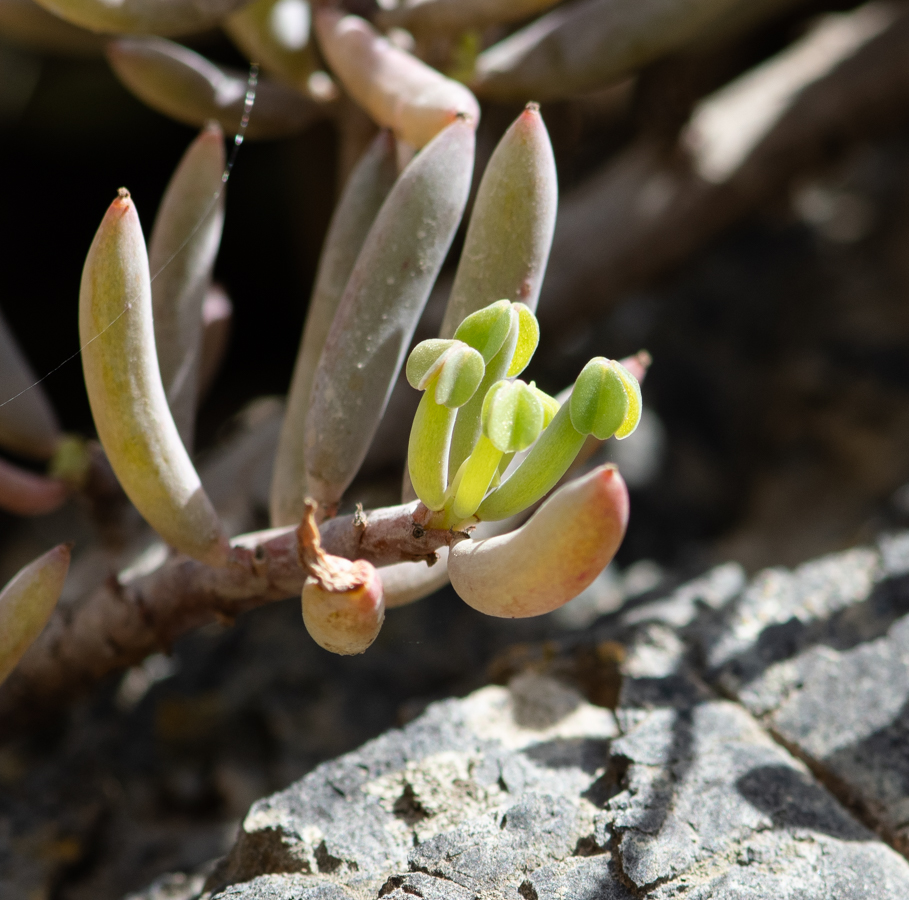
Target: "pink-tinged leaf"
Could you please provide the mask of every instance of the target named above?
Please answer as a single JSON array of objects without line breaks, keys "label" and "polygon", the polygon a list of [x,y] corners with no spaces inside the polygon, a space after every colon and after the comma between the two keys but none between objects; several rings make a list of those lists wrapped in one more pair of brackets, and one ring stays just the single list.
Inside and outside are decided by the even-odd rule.
[{"label": "pink-tinged leaf", "polygon": [[560,607],[583,591],[613,558],[625,534],[629,511],[627,489],[615,466],[603,466],[557,490],[521,528],[507,534],[481,540],[465,539],[454,545],[449,553],[448,570],[454,589],[470,606],[488,615],[511,618],[537,616]]},{"label": "pink-tinged leaf", "polygon": [[68,492],[66,484],[61,480],[45,477],[20,468],[0,459],[0,509],[22,516],[33,516],[47,514],[59,508],[66,499]]},{"label": "pink-tinged leaf", "polygon": [[[110,41],[106,48],[107,58],[117,77],[137,97],[153,109],[178,121],[199,128],[212,118],[218,121],[227,133],[234,134],[239,128],[248,86],[248,73],[243,70],[220,66],[186,47],[158,36],[122,38]],[[255,105],[244,136],[249,139],[273,139],[297,133],[325,115],[329,105],[304,96],[292,87],[260,77],[257,84]]]},{"label": "pink-tinged leaf", "polygon": [[457,119],[417,154],[398,179],[376,217],[354,267],[329,332],[314,377],[305,430],[307,489],[313,497],[327,507],[337,503],[361,466],[404,360],[416,325],[452,241],[466,203],[473,164],[475,135],[471,124]]},{"label": "pink-tinged leaf", "polygon": [[448,78],[405,51],[395,46],[373,29],[369,23],[356,16],[343,14],[335,10],[323,9],[316,16],[316,29],[320,46],[332,69],[350,95],[381,126],[391,128],[399,138],[419,149],[458,117],[465,117],[476,127],[481,112],[473,94],[460,83]]},{"label": "pink-tinged leaf", "polygon": [[79,321],[83,371],[92,413],[100,441],[121,486],[142,516],[169,544],[196,559],[212,565],[226,564],[230,547],[220,521],[204,491],[170,413],[158,365],[152,318],[151,286],[146,249],[138,214],[127,190],[122,189],[102,220],[88,253],[80,286]]}]

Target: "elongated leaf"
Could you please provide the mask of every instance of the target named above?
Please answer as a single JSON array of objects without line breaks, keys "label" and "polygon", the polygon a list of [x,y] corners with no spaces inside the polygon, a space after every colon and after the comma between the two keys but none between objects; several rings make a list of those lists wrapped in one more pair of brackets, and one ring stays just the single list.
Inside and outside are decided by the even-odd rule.
[{"label": "elongated leaf", "polygon": [[401,27],[414,31],[445,31],[454,32],[525,20],[556,4],[560,0],[405,0],[398,6],[380,13],[379,20],[383,27]]},{"label": "elongated leaf", "polygon": [[558,608],[584,590],[613,558],[624,536],[629,511],[627,490],[615,466],[603,466],[557,490],[522,527],[505,535],[479,540],[465,539],[454,545],[449,553],[448,572],[456,592],[472,607],[489,615],[512,618],[540,615]]},{"label": "elongated leaf", "polygon": [[55,478],[48,478],[20,468],[0,459],[0,509],[19,515],[29,516],[46,514],[60,507],[66,499],[67,488],[65,483]]},{"label": "elongated leaf", "polygon": [[43,555],[22,569],[0,592],[0,684],[4,681],[18,663],[24,653],[42,631],[59,599],[70,563],[71,545],[62,544]]},{"label": "elongated leaf", "polygon": [[224,217],[224,186],[222,179],[225,163],[223,131],[217,123],[210,123],[185,153],[166,190],[153,227],[149,248],[155,340],[162,380],[173,416],[186,448],[192,448],[197,398],[203,320],[202,311],[221,237]]},{"label": "elongated leaf", "polygon": [[103,0],[38,0],[43,7],[66,21],[95,32],[122,34],[144,34],[177,35],[202,31],[216,26],[226,15],[239,8],[249,0],[208,0],[204,2],[174,2],[170,0],[120,0],[114,3]]},{"label": "elongated leaf", "polygon": [[[116,75],[127,88],[150,107],[185,124],[201,128],[210,118],[218,121],[228,134],[233,134],[239,127],[249,78],[245,71],[219,66],[184,46],[158,37],[136,37],[113,40],[106,46],[107,57]],[[255,104],[246,133],[249,139],[270,139],[297,133],[325,114],[326,105],[305,97],[293,88],[259,77]]]},{"label": "elongated leaf", "polygon": [[407,351],[412,334],[449,247],[466,203],[473,163],[475,135],[472,122],[459,119],[443,131],[408,165],[383,205],[358,258],[333,323],[318,366],[306,428],[306,466],[310,491],[321,503],[336,504],[361,465]]},{"label": "elongated leaf", "polygon": [[496,100],[550,100],[565,97],[619,80],[662,55],[686,43],[733,7],[747,4],[748,0],[575,0],[556,9],[484,51],[478,57],[472,87],[480,97]]},{"label": "elongated leaf", "polygon": [[11,400],[0,407],[0,446],[19,454],[40,459],[46,459],[53,455],[60,437],[60,428],[54,411],[41,385],[36,383],[36,375],[20,349],[6,322],[0,313],[0,403]]},{"label": "elongated leaf", "polygon": [[551,143],[537,105],[531,103],[505,133],[492,155],[481,180],[455,279],[440,333],[442,337],[451,337],[465,317],[495,301],[503,299],[524,303],[533,312],[536,308],[553,237],[558,199],[557,177]]},{"label": "elongated leaf", "polygon": [[302,517],[306,493],[305,430],[313,381],[321,353],[355,262],[377,214],[395,181],[396,171],[394,139],[387,131],[377,136],[352,173],[333,216],[324,245],[289,392],[287,410],[276,457],[272,483],[270,507],[273,527],[298,523]]},{"label": "elongated leaf", "polygon": [[400,139],[418,148],[422,147],[459,116],[469,118],[475,127],[479,120],[479,106],[473,94],[460,83],[448,78],[382,37],[363,19],[351,15],[345,16],[334,10],[323,9],[315,17],[320,46],[332,69],[350,95],[381,126],[391,128]]},{"label": "elongated leaf", "polygon": [[227,561],[228,545],[219,520],[204,491],[171,416],[158,367],[153,330],[150,278],[144,240],[135,207],[127,191],[122,189],[102,220],[85,261],[80,292],[79,317],[83,370],[92,413],[101,443],[121,485],[143,517],[167,542],[188,555],[214,566]]}]

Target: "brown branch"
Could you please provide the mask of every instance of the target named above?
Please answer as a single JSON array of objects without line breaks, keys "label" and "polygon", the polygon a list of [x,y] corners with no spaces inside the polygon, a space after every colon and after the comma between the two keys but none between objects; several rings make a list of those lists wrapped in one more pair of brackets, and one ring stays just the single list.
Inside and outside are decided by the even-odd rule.
[{"label": "brown branch", "polygon": [[[234,541],[229,564],[219,570],[174,553],[148,573],[111,577],[101,586],[76,602],[58,608],[47,627],[0,689],[0,738],[92,687],[109,674],[139,662],[152,652],[169,649],[175,639],[188,630],[216,620],[229,621],[245,610],[300,594],[307,572],[298,559],[297,538],[294,527],[249,534]],[[450,543],[449,532],[425,529],[419,524],[421,504],[416,503],[335,518],[321,525],[321,543],[327,553],[352,559],[364,559],[378,566],[404,561],[435,560],[435,550]]]}]

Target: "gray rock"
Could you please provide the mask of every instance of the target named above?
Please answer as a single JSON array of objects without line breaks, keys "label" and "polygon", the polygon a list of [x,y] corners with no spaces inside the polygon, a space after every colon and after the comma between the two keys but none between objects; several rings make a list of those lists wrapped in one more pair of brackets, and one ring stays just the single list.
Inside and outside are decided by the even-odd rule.
[{"label": "gray rock", "polygon": [[[524,658],[527,669],[504,687],[489,686],[462,699],[433,704],[419,719],[313,771],[290,788],[252,805],[234,849],[207,882],[210,900],[619,900],[734,900],[905,900],[909,895],[909,863],[874,832],[904,851],[909,839],[909,535],[886,540],[877,549],[848,551],[789,571],[771,569],[745,585],[740,568],[722,567],[664,597],[635,604],[584,637]],[[604,692],[595,682],[609,671],[616,687]],[[581,691],[607,700],[614,709],[588,703]]]},{"label": "gray rock", "polygon": [[827,558],[789,573],[776,572],[759,576],[737,604],[729,635],[709,647],[706,656],[716,666],[711,676],[817,770],[838,795],[903,852],[909,849],[909,581],[909,537],[904,535],[882,540],[879,550],[855,550]]},{"label": "gray rock", "polygon": [[514,898],[525,875],[547,863],[571,856],[580,839],[592,840],[595,806],[582,796],[606,768],[609,740],[619,735],[613,711],[591,705],[573,688],[531,674],[517,678],[510,689],[487,687],[462,700],[438,703],[405,729],[388,733],[360,750],[318,768],[291,788],[253,805],[245,821],[236,847],[208,884],[210,888],[246,881],[265,873],[293,872],[329,878],[353,890],[357,897],[373,897],[392,878],[420,870],[470,889],[493,889]]},{"label": "gray rock", "polygon": [[635,896],[625,887],[616,871],[611,857],[606,854],[590,857],[573,857],[539,869],[532,873],[519,889],[521,896],[527,900],[594,900],[631,900]]}]

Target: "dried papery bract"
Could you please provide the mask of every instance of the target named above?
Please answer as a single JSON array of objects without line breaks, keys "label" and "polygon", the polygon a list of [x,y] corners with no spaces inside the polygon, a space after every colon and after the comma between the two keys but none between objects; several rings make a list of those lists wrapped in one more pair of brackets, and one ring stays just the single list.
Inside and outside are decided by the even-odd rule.
[{"label": "dried papery bract", "polygon": [[[239,129],[248,83],[248,72],[219,66],[188,48],[159,37],[129,37],[110,41],[106,48],[107,57],[117,77],[137,97],[155,110],[198,129],[211,119],[218,121],[227,133],[234,134]],[[255,113],[250,118],[245,137],[252,139],[271,139],[297,133],[326,113],[326,105],[305,97],[294,88],[259,77],[256,90]]]},{"label": "dried papery bract", "polygon": [[460,83],[448,78],[381,36],[363,19],[351,15],[345,16],[334,10],[320,10],[315,17],[320,46],[332,69],[350,95],[379,125],[391,128],[400,139],[420,149],[459,116],[469,119],[475,127],[479,120],[479,106],[473,94]]},{"label": "dried papery bract", "polygon": [[17,664],[24,653],[42,631],[56,605],[62,591],[71,558],[71,544],[61,544],[26,566],[0,591],[0,684],[4,681]]},{"label": "dried papery bract", "polygon": [[452,546],[449,554],[448,571],[452,585],[460,597],[472,607],[485,614],[508,618],[535,616],[552,611],[572,599],[588,586],[614,556],[623,539],[628,520],[629,502],[625,485],[615,466],[603,466],[559,489],[539,508],[524,526],[505,535],[479,540],[465,539]]},{"label": "dried papery bract", "polygon": [[41,515],[51,512],[63,504],[68,494],[67,485],[59,479],[42,476],[18,467],[0,459],[0,510],[23,516]]},{"label": "dried papery bract", "polygon": [[250,59],[262,65],[263,69],[277,79],[294,86],[305,93],[309,93],[309,78],[318,67],[318,58],[312,41],[310,4],[305,0],[257,0],[227,17],[222,26],[235,45]]},{"label": "dried papery bract", "polygon": [[525,20],[556,4],[560,0],[405,0],[395,8],[380,12],[379,21],[383,27],[401,27],[417,32],[449,31],[454,32]]},{"label": "dried papery bract", "polygon": [[443,338],[452,337],[460,324],[468,315],[501,298],[524,303],[533,312],[536,308],[553,237],[558,199],[557,175],[549,136],[536,104],[529,104],[502,137],[487,165],[478,189],[460,260],[440,333]]},{"label": "dried papery bract", "polygon": [[21,351],[4,318],[0,314],[0,401],[12,400],[0,406],[0,446],[15,453],[38,459],[48,459],[53,455],[60,438],[60,427],[53,409],[34,372]]},{"label": "dried papery bract", "polygon": [[61,18],[91,31],[118,34],[150,34],[175,35],[192,33],[216,27],[224,17],[244,4],[248,0],[207,0],[203,2],[174,2],[170,0],[123,0],[113,3],[102,0],[37,0],[41,5]]},{"label": "dried papery bract", "polygon": [[221,237],[224,218],[224,187],[222,176],[225,167],[224,134],[218,123],[210,123],[189,147],[173,175],[158,210],[149,244],[149,266],[153,276],[152,289],[154,331],[161,376],[172,414],[186,448],[192,448],[197,403],[202,333],[202,311]]},{"label": "dried papery bract", "polygon": [[362,464],[421,313],[452,240],[466,203],[473,163],[475,135],[472,122],[458,118],[425,147],[405,169],[383,205],[362,248],[335,317],[317,368],[306,426],[306,467],[309,492],[317,501],[329,507],[336,504]]},{"label": "dried papery bract", "polygon": [[196,559],[216,566],[226,563],[229,548],[219,520],[203,490],[169,410],[157,362],[152,319],[151,289],[146,249],[138,216],[128,192],[122,189],[102,220],[87,256],[80,289],[79,316],[83,371],[97,433],[120,484],[143,517],[170,545]]},{"label": "dried papery bract", "polygon": [[484,51],[478,57],[472,86],[479,96],[493,100],[549,100],[563,98],[617,81],[664,54],[689,41],[728,10],[741,4],[741,0],[576,0],[561,6]]},{"label": "dried papery bract", "polygon": [[352,173],[335,210],[324,244],[288,396],[287,410],[274,465],[270,500],[271,522],[273,526],[297,524],[302,517],[307,490],[304,450],[304,435],[312,385],[319,359],[340,301],[359,253],[374,221],[397,176],[394,139],[388,131],[377,136]]},{"label": "dried papery bract", "polygon": [[320,646],[331,652],[343,655],[362,654],[376,639],[383,623],[385,607],[382,582],[377,570],[366,560],[352,561],[324,553],[314,517],[315,504],[308,503],[297,533],[300,562],[310,572],[302,591],[302,615],[307,631]]}]

